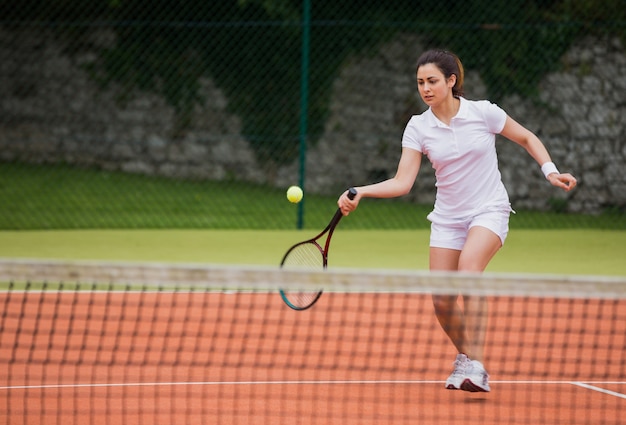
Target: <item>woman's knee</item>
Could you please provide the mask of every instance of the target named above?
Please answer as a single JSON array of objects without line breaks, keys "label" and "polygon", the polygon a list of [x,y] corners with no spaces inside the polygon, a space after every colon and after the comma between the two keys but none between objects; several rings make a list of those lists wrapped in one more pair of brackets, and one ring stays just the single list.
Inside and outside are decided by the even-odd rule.
[{"label": "woman's knee", "polygon": [[435,310],[438,313],[450,313],[454,310],[457,299],[457,296],[443,295],[433,295],[432,299]]}]

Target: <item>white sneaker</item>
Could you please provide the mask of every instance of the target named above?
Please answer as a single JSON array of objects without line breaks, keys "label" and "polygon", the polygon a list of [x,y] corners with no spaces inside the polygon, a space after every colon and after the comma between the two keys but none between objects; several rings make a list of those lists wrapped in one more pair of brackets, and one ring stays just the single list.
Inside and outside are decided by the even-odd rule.
[{"label": "white sneaker", "polygon": [[445,388],[455,390],[461,389],[463,384],[466,379],[466,370],[470,367],[471,361],[465,354],[458,354],[454,363],[454,369],[451,375],[447,379],[445,384]]},{"label": "white sneaker", "polygon": [[465,377],[460,386],[461,390],[472,392],[488,392],[491,390],[488,382],[489,376],[481,362],[474,360],[468,360],[465,370]]}]

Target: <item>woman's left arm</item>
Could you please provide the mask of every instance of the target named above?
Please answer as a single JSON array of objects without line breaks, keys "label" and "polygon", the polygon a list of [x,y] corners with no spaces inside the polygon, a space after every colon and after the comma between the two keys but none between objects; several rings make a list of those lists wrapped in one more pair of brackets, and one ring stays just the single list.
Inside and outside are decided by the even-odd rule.
[{"label": "woman's left arm", "polygon": [[553,185],[567,191],[572,190],[577,184],[576,180],[570,173],[559,173],[554,165],[548,152],[544,145],[536,135],[510,117],[508,115],[504,127],[500,134],[523,147],[542,168],[547,180]]}]

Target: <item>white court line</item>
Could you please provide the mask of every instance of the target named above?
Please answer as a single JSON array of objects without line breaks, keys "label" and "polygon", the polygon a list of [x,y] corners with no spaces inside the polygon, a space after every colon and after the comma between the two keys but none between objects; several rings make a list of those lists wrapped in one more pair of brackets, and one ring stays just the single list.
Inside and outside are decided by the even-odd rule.
[{"label": "white court line", "polygon": [[620,393],[602,388],[596,386],[581,382],[574,382],[571,384],[575,385],[591,390],[606,394],[615,396],[617,397],[626,399],[626,394]]},{"label": "white court line", "polygon": [[[95,388],[117,387],[182,386],[222,386],[239,385],[243,386],[248,385],[370,385],[393,384],[443,384],[445,381],[433,380],[326,380],[319,381],[305,380],[303,381],[208,381],[186,382],[164,382],[106,383],[84,384],[60,384],[30,385],[0,386],[0,390],[39,389]],[[527,385],[573,385],[592,390],[616,396],[622,398],[626,398],[626,394],[623,394],[597,387],[588,383],[568,381],[523,381],[506,381],[491,381],[492,384]],[[618,381],[593,381],[592,384],[625,384],[626,382]]]}]

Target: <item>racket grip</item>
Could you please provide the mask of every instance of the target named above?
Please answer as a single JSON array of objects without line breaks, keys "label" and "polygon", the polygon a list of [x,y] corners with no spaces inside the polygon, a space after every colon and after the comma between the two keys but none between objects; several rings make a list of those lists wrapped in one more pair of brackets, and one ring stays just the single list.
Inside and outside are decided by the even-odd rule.
[{"label": "racket grip", "polygon": [[350,200],[352,200],[356,197],[357,193],[356,189],[352,187],[351,186],[348,190],[348,194],[347,195]]}]

